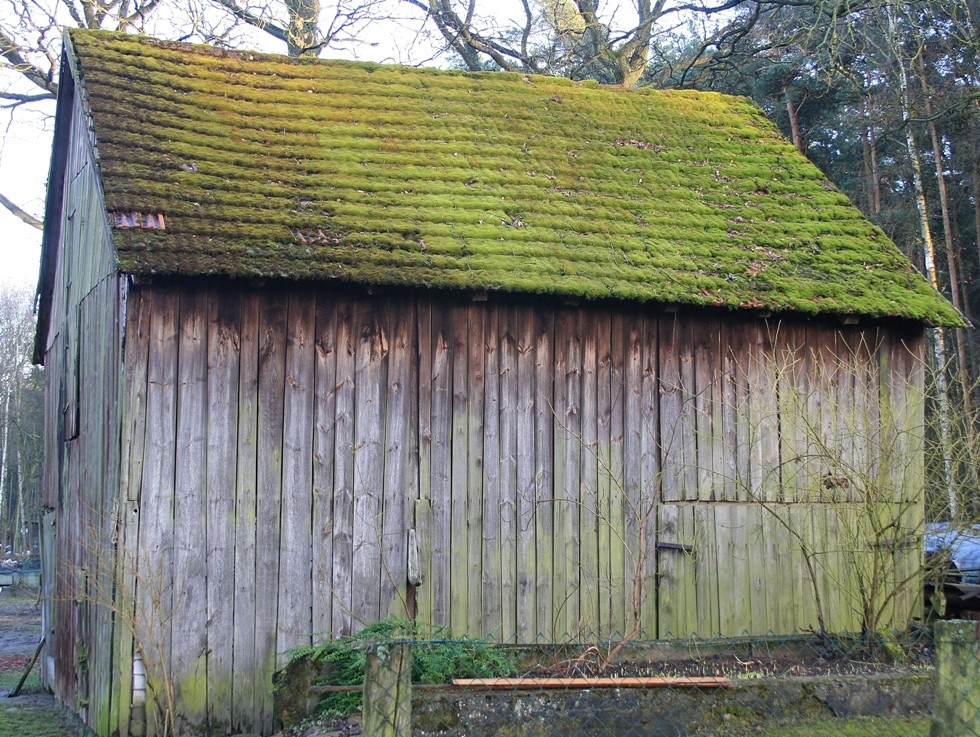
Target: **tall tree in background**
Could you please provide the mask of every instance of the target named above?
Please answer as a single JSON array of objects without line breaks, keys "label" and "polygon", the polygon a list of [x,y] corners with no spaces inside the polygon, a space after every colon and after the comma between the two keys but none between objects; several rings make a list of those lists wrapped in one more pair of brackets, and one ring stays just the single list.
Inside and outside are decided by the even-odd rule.
[{"label": "tall tree in background", "polygon": [[0,553],[9,547],[14,554],[22,554],[36,546],[39,537],[38,530],[42,508],[40,483],[43,437],[42,386],[43,382],[42,371],[31,364],[34,328],[33,291],[26,288],[4,287],[0,289]]}]

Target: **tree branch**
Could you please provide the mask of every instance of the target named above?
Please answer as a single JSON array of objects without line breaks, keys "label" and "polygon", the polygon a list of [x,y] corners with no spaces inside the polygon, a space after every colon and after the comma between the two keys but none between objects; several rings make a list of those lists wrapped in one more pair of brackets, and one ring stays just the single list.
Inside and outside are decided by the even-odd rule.
[{"label": "tree branch", "polygon": [[240,6],[233,0],[214,0],[214,2],[229,11],[232,15],[240,20],[269,34],[278,40],[288,44],[289,40],[289,34],[284,28],[264,19],[248,10]]},{"label": "tree branch", "polygon": [[15,216],[24,222],[39,230],[43,228],[43,222],[28,213],[7,198],[2,194],[0,194],[0,203]]},{"label": "tree branch", "polygon": [[28,61],[21,52],[21,46],[0,30],[0,57],[9,62],[14,70],[36,85],[54,96],[57,92],[57,85],[51,76]]}]

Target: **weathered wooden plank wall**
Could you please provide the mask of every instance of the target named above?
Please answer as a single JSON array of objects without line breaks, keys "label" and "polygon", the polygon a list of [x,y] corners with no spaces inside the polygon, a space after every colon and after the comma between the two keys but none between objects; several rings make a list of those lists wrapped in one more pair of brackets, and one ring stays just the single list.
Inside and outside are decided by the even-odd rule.
[{"label": "weathered wooden plank wall", "polygon": [[47,581],[43,620],[49,628],[42,663],[51,658],[56,665],[50,685],[61,702],[80,709],[81,718],[100,733],[109,733],[118,723],[118,705],[112,697],[117,680],[113,601],[116,571],[113,547],[122,515],[117,494],[120,484],[120,401],[120,314],[124,308],[125,290],[121,291],[104,214],[99,205],[97,175],[89,132],[80,99],[73,102],[64,179],[49,186],[62,188],[61,248],[48,284],[51,290],[50,321],[42,351],[48,377],[45,387],[45,461],[43,497],[45,506],[54,511],[54,560],[45,564],[53,578]]},{"label": "weathered wooden plank wall", "polygon": [[[816,625],[817,609],[802,547],[810,553],[828,627],[855,628],[856,603],[840,591],[861,546],[855,529],[861,506],[860,484],[829,486],[827,480],[879,469],[868,427],[881,420],[884,396],[901,429],[921,427],[921,334],[804,323],[744,322],[730,316],[645,315],[601,306],[579,307],[418,295],[360,296],[304,287],[254,289],[223,287],[135,287],[130,299],[124,448],[145,446],[146,458],[127,454],[124,475],[134,524],[124,532],[142,556],[134,587],[146,628],[167,663],[187,723],[229,724],[232,729],[269,731],[269,683],[286,650],[326,634],[341,635],[391,613],[507,641],[588,639],[640,632],[643,637],[783,632]],[[893,489],[909,524],[917,520],[921,462],[913,433],[895,431],[911,461]],[[408,583],[408,530],[415,530],[424,583],[416,589]],[[149,583],[161,577],[174,585],[159,600]],[[894,604],[911,608],[911,592]],[[843,412],[860,399],[869,408]]]}]

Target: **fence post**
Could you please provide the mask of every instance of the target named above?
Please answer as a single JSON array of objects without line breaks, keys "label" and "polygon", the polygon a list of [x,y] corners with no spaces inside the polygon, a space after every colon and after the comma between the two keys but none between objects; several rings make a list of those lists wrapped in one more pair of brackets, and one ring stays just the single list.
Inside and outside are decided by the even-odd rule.
[{"label": "fence post", "polygon": [[980,673],[978,623],[972,620],[935,621],[936,668],[937,674],[935,699],[930,737],[980,737]]},{"label": "fence post", "polygon": [[412,659],[411,646],[407,643],[387,643],[372,646],[367,652],[363,698],[363,717],[362,728],[364,737],[411,737],[411,679]]}]

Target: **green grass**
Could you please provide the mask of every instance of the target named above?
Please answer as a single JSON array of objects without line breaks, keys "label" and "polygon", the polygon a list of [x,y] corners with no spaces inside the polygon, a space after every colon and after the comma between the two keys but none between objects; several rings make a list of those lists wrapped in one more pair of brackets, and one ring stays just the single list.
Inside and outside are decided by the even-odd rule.
[{"label": "green grass", "polygon": [[77,724],[66,711],[49,699],[36,698],[45,693],[40,683],[39,676],[35,667],[22,689],[20,697],[11,699],[5,694],[14,688],[22,675],[22,671],[0,671],[0,734],[4,737],[76,737],[82,734]]},{"label": "green grass", "polygon": [[761,731],[751,733],[762,737],[929,737],[930,719],[923,717],[887,718],[879,717],[854,717],[846,719],[832,719],[816,721],[809,723],[766,727]]}]

